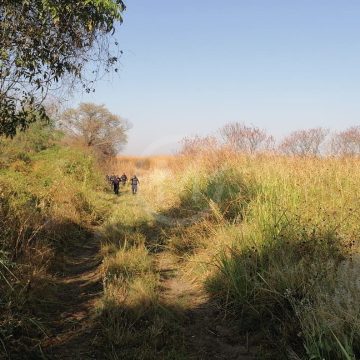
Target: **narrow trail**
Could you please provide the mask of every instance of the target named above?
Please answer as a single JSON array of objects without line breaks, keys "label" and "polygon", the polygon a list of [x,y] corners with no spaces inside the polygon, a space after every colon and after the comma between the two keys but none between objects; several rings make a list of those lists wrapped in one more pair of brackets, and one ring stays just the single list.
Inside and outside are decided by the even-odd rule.
[{"label": "narrow trail", "polygon": [[62,273],[56,277],[56,295],[58,299],[58,305],[51,314],[47,314],[51,319],[50,327],[51,331],[47,338],[42,345],[42,350],[46,359],[97,359],[102,357],[96,351],[95,343],[98,331],[95,326],[93,310],[96,300],[99,299],[102,293],[102,285],[99,267],[101,260],[99,256],[100,244],[100,239],[95,233],[91,238],[68,249],[64,255],[64,260],[62,266]]},{"label": "narrow trail", "polygon": [[[100,256],[100,237],[94,233],[82,241],[64,251],[61,269],[54,278],[54,284],[56,303],[46,315],[49,320],[47,338],[41,343],[41,349],[44,359],[104,359],[105,357],[98,345],[101,332],[94,311],[97,302],[103,294],[103,287],[100,266],[102,260]],[[176,255],[166,249],[152,254],[156,271],[159,275],[159,299],[162,304],[178,313],[179,317],[174,317],[177,321],[182,334],[180,343],[175,345],[174,351],[185,350],[186,355],[184,359],[195,360],[221,359],[232,360],[248,360],[255,359],[256,348],[237,332],[236,327],[230,325],[228,319],[224,319],[223,313],[204,291],[202,284],[193,283],[187,278],[182,275],[182,270],[186,263],[180,261]],[[145,228],[142,234],[147,238],[151,238],[152,234]],[[123,206],[128,206],[124,201]],[[121,205],[117,200],[116,204]]]},{"label": "narrow trail", "polygon": [[169,252],[164,252],[157,255],[156,262],[160,276],[160,288],[161,292],[160,297],[163,302],[174,307],[175,303],[183,309],[185,317],[185,321],[183,325],[185,337],[185,346],[189,355],[189,359],[197,360],[218,359],[250,360],[255,358],[255,348],[249,345],[248,341],[239,335],[235,327],[231,327],[226,319],[222,318],[219,310],[204,291],[201,286],[191,283],[181,276],[179,266],[174,260],[173,256]]}]

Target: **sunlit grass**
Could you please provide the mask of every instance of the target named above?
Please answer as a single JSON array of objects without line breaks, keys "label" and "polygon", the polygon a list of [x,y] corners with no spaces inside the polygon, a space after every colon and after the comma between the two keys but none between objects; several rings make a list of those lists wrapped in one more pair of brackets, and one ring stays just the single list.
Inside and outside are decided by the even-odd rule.
[{"label": "sunlit grass", "polygon": [[359,219],[360,171],[358,159],[322,158],[296,158],[268,155],[249,157],[225,154],[219,154],[214,158],[202,156],[198,158],[173,160],[178,164],[164,171],[154,170],[156,175],[145,175],[149,182],[143,187],[145,203],[162,215],[158,218],[166,225],[171,224],[171,231],[167,229],[165,251],[170,251],[181,259],[184,274],[198,284],[203,283],[213,297],[225,306],[226,313],[239,321],[242,331],[262,332],[265,340],[271,333],[272,341],[284,349],[289,347],[301,356],[317,359],[351,357],[358,356],[360,347],[358,307],[360,301],[356,276],[360,269],[358,262],[360,224]]},{"label": "sunlit grass", "polygon": [[[263,332],[269,331],[279,344],[283,342],[314,359],[331,358],[343,358],[344,350],[352,357],[359,352],[359,304],[358,282],[353,274],[360,270],[357,264],[359,227],[358,200],[360,180],[358,168],[359,161],[355,159],[293,159],[280,157],[247,159],[235,158],[221,166],[239,169],[238,178],[232,181],[244,182],[253,188],[252,197],[248,199],[241,224],[224,221],[223,226],[214,227],[215,233],[208,238],[208,247],[192,259],[200,264],[207,260],[215,265],[212,272],[208,270],[204,273],[208,290],[225,305],[233,317],[239,317],[243,330],[259,331],[259,324]],[[224,236],[226,227],[234,232],[231,243]],[[215,251],[218,237],[224,237],[222,249]],[[333,332],[339,341],[335,341]]]}]

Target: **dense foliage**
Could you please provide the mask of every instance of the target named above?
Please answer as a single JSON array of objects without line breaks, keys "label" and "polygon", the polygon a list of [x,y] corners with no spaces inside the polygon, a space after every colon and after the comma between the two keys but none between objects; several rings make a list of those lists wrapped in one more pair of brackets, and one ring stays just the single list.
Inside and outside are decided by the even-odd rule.
[{"label": "dense foliage", "polygon": [[12,139],[0,138],[0,345],[0,358],[7,357],[11,352],[12,358],[22,358],[24,350],[27,354],[38,349],[38,344],[44,336],[43,328],[47,326],[47,320],[43,314],[48,308],[55,289],[54,279],[49,269],[63,263],[62,252],[70,245],[75,244],[89,234],[87,228],[100,223],[105,215],[106,209],[99,205],[95,194],[97,190],[103,190],[103,182],[93,155],[83,149],[66,147],[58,141],[62,134],[49,126],[37,122],[30,125],[28,131],[21,132]]},{"label": "dense foliage", "polygon": [[93,149],[98,156],[103,157],[115,156],[127,142],[127,131],[129,128],[129,123],[117,115],[112,113],[103,105],[99,105],[91,103],[82,103],[76,108],[67,109],[60,116],[59,125],[70,138],[85,146]]},{"label": "dense foliage", "polygon": [[117,57],[112,52],[113,47],[109,42],[109,35],[114,34],[116,22],[121,22],[125,6],[122,0],[66,0],[62,1],[46,0],[26,0],[22,1],[6,0],[0,3],[0,134],[14,136],[17,128],[25,129],[39,115],[46,118],[42,102],[49,90],[54,88],[59,82],[76,80],[80,81],[86,90],[90,92],[91,84],[97,75],[97,71],[91,71],[91,79],[83,78],[87,68],[94,62],[102,66],[107,70],[116,63]]}]

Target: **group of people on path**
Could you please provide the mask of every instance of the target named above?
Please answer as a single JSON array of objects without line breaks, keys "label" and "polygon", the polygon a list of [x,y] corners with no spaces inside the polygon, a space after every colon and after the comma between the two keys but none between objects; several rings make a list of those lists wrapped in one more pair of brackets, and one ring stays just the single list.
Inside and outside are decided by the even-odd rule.
[{"label": "group of people on path", "polygon": [[[107,175],[107,180],[108,180],[111,185],[112,183],[114,193],[117,195],[119,194],[120,186],[121,183],[123,187],[125,187],[127,182],[128,178],[124,172],[123,174],[120,178],[118,175]],[[132,191],[132,193],[134,196],[137,192],[138,186],[141,183],[135,174],[130,180],[131,187]]]}]

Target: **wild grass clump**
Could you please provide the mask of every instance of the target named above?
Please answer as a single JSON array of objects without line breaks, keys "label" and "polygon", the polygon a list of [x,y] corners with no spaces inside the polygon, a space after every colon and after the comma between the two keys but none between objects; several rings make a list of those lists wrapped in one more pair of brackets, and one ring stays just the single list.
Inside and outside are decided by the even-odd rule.
[{"label": "wild grass clump", "polygon": [[233,167],[225,167],[219,171],[212,174],[208,179],[208,183],[205,192],[206,199],[213,202],[218,206],[219,210],[226,219],[234,221],[241,221],[248,204],[251,200],[255,193],[256,183],[253,181],[245,180],[241,170]]},{"label": "wild grass clump", "polygon": [[359,271],[357,238],[360,234],[357,219],[356,190],[359,184],[356,175],[350,175],[350,169],[357,160],[313,159],[291,160],[283,158],[275,158],[269,164],[257,159],[246,170],[252,173],[257,185],[254,195],[250,200],[241,226],[235,227],[238,235],[234,236],[232,244],[221,249],[214,257],[216,269],[207,280],[207,287],[210,293],[226,306],[228,312],[234,316],[243,330],[256,332],[260,329],[270,342],[312,359],[330,358],[334,359],[355,358],[359,356],[360,335],[359,328],[359,284],[354,274]]},{"label": "wild grass clump", "polygon": [[12,166],[14,167],[18,165],[23,167],[26,171],[26,165],[30,165],[32,161],[31,155],[41,152],[47,149],[55,147],[58,141],[62,136],[61,132],[56,131],[52,126],[46,125],[40,122],[37,122],[30,125],[29,129],[25,132],[20,132],[12,139],[0,138],[0,169]]},{"label": "wild grass clump", "polygon": [[207,240],[211,235],[213,227],[213,223],[209,218],[205,218],[193,223],[189,226],[184,226],[180,225],[175,227],[168,232],[168,237],[166,243],[166,249],[179,257],[186,257],[191,255],[195,253],[200,249],[207,249]]},{"label": "wild grass clump", "polygon": [[116,253],[111,256],[105,258],[103,262],[104,270],[107,279],[116,277],[117,278],[122,278],[125,280],[130,279],[136,276],[149,272],[151,268],[151,259],[148,254],[148,253],[144,247],[134,247],[130,249],[119,249]]},{"label": "wild grass clump", "polygon": [[103,263],[104,283],[104,294],[98,307],[100,324],[102,331],[102,345],[106,350],[106,357],[112,359],[136,359],[155,358],[168,351],[165,348],[170,336],[173,336],[174,326],[169,323],[169,316],[161,304],[159,296],[159,277],[154,267],[153,261],[147,249],[143,246],[123,248],[105,258]]},{"label": "wild grass clump", "polygon": [[[105,351],[106,358],[113,359],[154,359],[158,358],[185,359],[183,355],[182,327],[179,323],[178,314],[178,305],[167,304],[161,296],[162,288],[161,276],[157,264],[157,255],[168,248],[168,238],[177,232],[166,222],[158,222],[154,209],[161,209],[165,211],[167,202],[163,202],[163,197],[157,198],[154,183],[160,190],[159,175],[159,170],[147,176],[141,185],[140,193],[136,196],[131,195],[124,187],[121,194],[117,199],[111,215],[102,227],[102,252],[103,258],[102,270],[104,289],[104,294],[98,304],[98,319],[101,330],[101,345]],[[166,174],[160,178],[166,182],[167,178]]]},{"label": "wild grass clump", "polygon": [[[15,342],[20,352],[23,345],[27,352],[36,347],[41,338],[45,336],[46,319],[41,318],[53,298],[51,269],[56,266],[64,251],[78,242],[84,242],[91,234],[91,227],[104,221],[107,214],[107,208],[93,193],[103,189],[103,182],[93,156],[85,151],[64,147],[57,141],[59,133],[43,125],[34,124],[28,132],[19,134],[13,140],[1,139],[0,190],[0,331],[0,341],[5,345],[0,349],[0,353],[12,351]],[[26,345],[23,339],[28,339],[31,344]]]},{"label": "wild grass clump", "polygon": [[173,215],[179,217],[193,219],[200,218],[208,214],[222,217],[229,221],[238,222],[242,220],[248,204],[252,198],[256,188],[256,180],[249,181],[248,174],[244,173],[241,168],[233,167],[232,164],[224,163],[216,169],[212,168],[209,169],[196,163],[194,167],[190,165],[187,170],[183,170],[181,175],[176,180],[179,184],[178,190],[179,194],[179,202],[177,206],[177,211],[173,211]]}]

